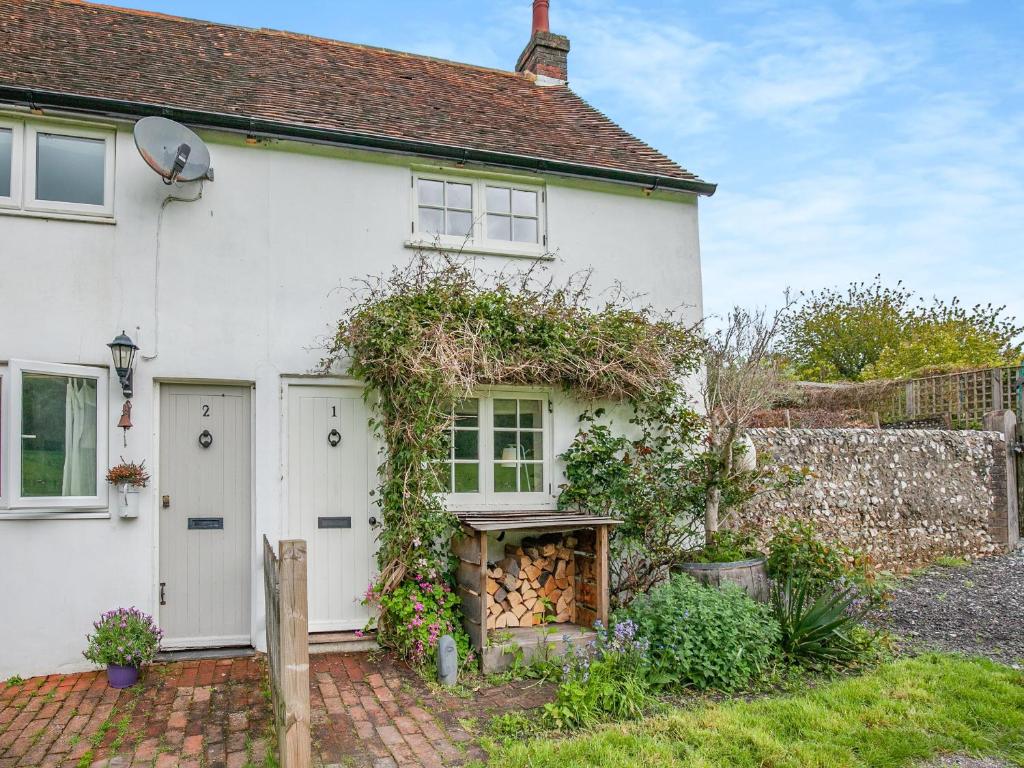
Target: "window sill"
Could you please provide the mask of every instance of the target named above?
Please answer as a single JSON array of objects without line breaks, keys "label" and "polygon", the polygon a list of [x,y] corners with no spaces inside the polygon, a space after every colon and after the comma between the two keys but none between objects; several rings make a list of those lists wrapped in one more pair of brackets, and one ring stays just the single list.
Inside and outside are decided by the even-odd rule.
[{"label": "window sill", "polygon": [[553,261],[555,256],[538,248],[523,248],[482,245],[469,242],[459,241],[451,244],[432,240],[420,240],[410,239],[403,242],[406,248],[421,250],[444,251],[448,252],[530,259],[540,261]]},{"label": "window sill", "polygon": [[68,221],[112,225],[116,224],[116,218],[112,215],[96,215],[76,213],[65,213],[49,211],[36,211],[17,208],[6,208],[0,207],[0,215],[6,215],[19,217],[49,220]]},{"label": "window sill", "polygon": [[37,509],[19,509],[17,510],[0,510],[0,521],[9,520],[81,520],[110,519],[112,514],[107,510],[91,510],[76,512],[56,509],[52,511]]}]

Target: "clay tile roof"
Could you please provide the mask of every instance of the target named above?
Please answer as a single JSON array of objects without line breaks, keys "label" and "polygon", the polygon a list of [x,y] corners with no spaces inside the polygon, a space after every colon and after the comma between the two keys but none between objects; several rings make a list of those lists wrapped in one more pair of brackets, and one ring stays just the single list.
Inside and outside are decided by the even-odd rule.
[{"label": "clay tile roof", "polygon": [[181,113],[221,115],[220,125],[248,120],[358,136],[373,137],[576,165],[590,169],[589,175],[616,177],[616,172],[657,176],[672,185],[710,193],[713,187],[616,125],[565,86],[538,86],[531,75],[506,72],[382,49],[283,32],[210,23],[71,0],[0,0],[0,99],[14,100],[13,94],[32,92],[28,100],[39,101],[41,93],[117,102],[130,113],[143,114],[129,106],[170,108]]}]

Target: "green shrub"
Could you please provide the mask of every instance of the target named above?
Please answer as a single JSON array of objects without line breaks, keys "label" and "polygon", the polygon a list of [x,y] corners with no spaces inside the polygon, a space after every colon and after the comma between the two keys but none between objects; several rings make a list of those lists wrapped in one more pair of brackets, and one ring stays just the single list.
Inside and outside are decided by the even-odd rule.
[{"label": "green shrub", "polygon": [[762,556],[757,549],[754,535],[751,531],[743,530],[736,531],[727,529],[714,532],[711,542],[693,554],[690,562],[705,563],[720,563],[740,561]]},{"label": "green shrub", "polygon": [[653,683],[664,686],[684,685],[704,689],[713,688],[728,691],[741,688],[769,670],[778,653],[779,629],[767,607],[754,601],[738,588],[730,586],[720,589],[704,587],[688,576],[680,574],[633,601],[625,614],[636,623],[639,634],[650,642],[649,662],[651,666],[650,677]]},{"label": "green shrub", "polygon": [[803,577],[787,577],[784,582],[776,582],[772,589],[771,604],[781,632],[781,647],[788,659],[804,663],[817,664],[847,663],[855,660],[866,651],[865,644],[855,637],[854,631],[863,615],[863,610],[857,612],[853,607],[858,598],[853,587],[841,592],[814,594],[810,579]]},{"label": "green shrub", "polygon": [[586,727],[608,719],[626,719],[640,717],[651,700],[651,686],[648,680],[648,666],[646,658],[649,648],[648,640],[638,637],[636,624],[627,620],[605,630],[598,626],[599,639],[589,647],[579,648],[571,645],[563,670],[563,678],[554,701],[545,705],[544,720],[547,725],[561,729]]},{"label": "green shrub", "polygon": [[857,596],[873,604],[881,602],[887,597],[884,587],[878,582],[873,568],[865,556],[845,546],[832,544],[823,541],[812,521],[781,520],[768,547],[767,571],[774,581],[782,583],[791,578],[804,581],[810,594],[816,597],[853,588]]},{"label": "green shrub", "polygon": [[379,595],[369,587],[366,596],[367,605],[379,604],[381,612],[387,612],[393,621],[383,627],[384,639],[413,663],[422,667],[435,663],[439,637],[451,634],[455,640],[460,661],[471,664],[473,658],[468,637],[462,628],[460,618],[459,598],[446,581],[432,579],[420,573],[411,573],[411,578],[402,582],[389,593]]}]

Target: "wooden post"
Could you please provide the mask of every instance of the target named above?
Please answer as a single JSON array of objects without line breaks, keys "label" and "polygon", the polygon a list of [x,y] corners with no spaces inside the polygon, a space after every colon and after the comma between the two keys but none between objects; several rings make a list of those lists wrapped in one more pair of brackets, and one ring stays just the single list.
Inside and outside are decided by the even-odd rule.
[{"label": "wooden post", "polygon": [[786,408],[784,411],[784,417],[786,429],[791,429],[792,427],[791,416],[790,409]]},{"label": "wooden post", "polygon": [[284,540],[279,543],[280,577],[280,605],[281,689],[285,703],[283,737],[279,746],[283,768],[308,768],[311,764],[307,581],[307,548],[304,540]]},{"label": "wooden post", "polygon": [[984,410],[998,411],[1003,410],[1003,383],[1002,368],[994,368],[990,370],[991,384],[991,405]]},{"label": "wooden post", "polygon": [[879,411],[872,411],[873,424],[875,429],[881,429],[880,416]]},{"label": "wooden post", "polygon": [[480,555],[478,588],[479,602],[479,609],[478,614],[480,630],[478,653],[482,659],[483,652],[487,645],[488,594],[487,589],[488,547],[488,534],[481,530],[478,534]]},{"label": "wooden post", "polygon": [[597,617],[604,627],[608,628],[609,614],[608,552],[608,525],[599,525],[596,529],[595,554],[596,607]]},{"label": "wooden post", "polygon": [[[1015,446],[1017,439],[1017,421],[1014,412],[1001,409],[985,414],[984,425],[986,430],[998,432],[1004,435],[1006,442],[1006,485],[1007,507],[1005,511],[1006,536],[1004,542],[1009,550],[1013,549],[1018,542],[1020,536],[1017,479],[1016,473],[1017,461]],[[998,510],[998,514],[1005,510]]]},{"label": "wooden post", "polygon": [[911,381],[906,383],[905,388],[905,416],[907,420],[913,420],[916,416],[916,409],[914,383],[915,382]]}]

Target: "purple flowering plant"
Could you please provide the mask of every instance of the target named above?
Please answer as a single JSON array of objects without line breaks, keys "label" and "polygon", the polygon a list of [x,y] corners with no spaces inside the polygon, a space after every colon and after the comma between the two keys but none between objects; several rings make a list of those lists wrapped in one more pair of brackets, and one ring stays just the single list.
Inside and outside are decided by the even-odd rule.
[{"label": "purple flowering plant", "polygon": [[455,639],[460,661],[465,662],[471,660],[469,639],[461,625],[459,605],[460,600],[449,584],[437,573],[410,572],[407,578],[389,593],[381,594],[371,586],[366,592],[366,603],[379,605],[380,614],[389,619],[378,627],[378,635],[415,664],[425,666],[435,661],[439,637],[450,633]]},{"label": "purple flowering plant", "polygon": [[557,728],[581,728],[609,719],[624,719],[640,717],[651,700],[652,694],[647,657],[650,646],[648,640],[640,635],[636,624],[628,619],[606,628],[599,622],[595,623],[597,638],[584,645],[572,644],[568,635],[563,638],[569,650],[563,661],[561,682],[554,702],[545,705],[544,718],[548,725]]},{"label": "purple flowering plant", "polygon": [[120,666],[139,667],[145,663],[152,661],[159,649],[163,632],[154,622],[152,617],[136,608],[132,607],[112,610],[103,613],[93,625],[95,633],[87,635],[88,647],[83,653],[86,659],[100,665],[112,664]]}]

